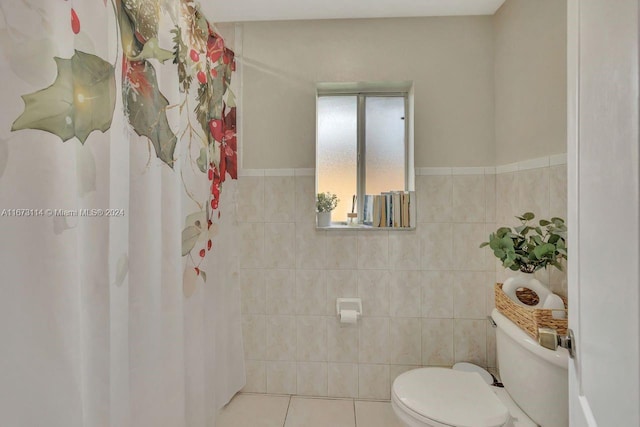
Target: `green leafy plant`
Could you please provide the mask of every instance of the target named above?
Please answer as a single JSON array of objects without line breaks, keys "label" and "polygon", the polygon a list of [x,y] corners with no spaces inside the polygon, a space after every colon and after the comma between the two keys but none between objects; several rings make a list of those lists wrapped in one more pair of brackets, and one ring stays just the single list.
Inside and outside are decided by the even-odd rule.
[{"label": "green leafy plant", "polygon": [[317,198],[316,207],[318,212],[329,212],[335,209],[339,201],[339,200],[336,194],[328,192],[323,193],[318,193]]},{"label": "green leafy plant", "polygon": [[508,227],[501,227],[495,232],[490,234],[488,242],[483,242],[480,247],[489,246],[493,251],[495,256],[502,261],[504,267],[515,271],[519,270],[526,273],[532,273],[537,270],[544,268],[551,264],[562,271],[561,259],[567,259],[567,253],[566,240],[567,228],[563,219],[555,217],[550,220],[540,220],[536,226],[530,222],[535,218],[534,213],[528,212],[516,217],[523,223],[521,225],[512,229]]}]

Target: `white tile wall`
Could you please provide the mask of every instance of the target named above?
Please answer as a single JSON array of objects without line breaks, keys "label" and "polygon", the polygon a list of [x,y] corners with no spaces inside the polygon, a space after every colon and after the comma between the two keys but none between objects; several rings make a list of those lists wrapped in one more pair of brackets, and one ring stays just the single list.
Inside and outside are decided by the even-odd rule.
[{"label": "white tile wall", "polygon": [[[326,235],[326,260],[325,265],[321,268],[336,269],[356,269],[358,256],[357,248],[357,232],[351,231],[336,230]],[[316,214],[312,214],[313,219]]]},{"label": "white tile wall", "polygon": [[349,397],[354,398],[358,396],[358,364],[354,363],[328,363],[328,395],[334,397]]},{"label": "white tile wall", "polygon": [[297,385],[296,394],[311,396],[327,396],[328,390],[328,377],[327,362],[297,362]]},{"label": "white tile wall", "polygon": [[[517,164],[512,168],[469,169],[443,168],[444,172],[430,168],[416,178],[418,224],[415,231],[320,231],[315,228],[314,201],[315,177],[293,172],[285,176],[240,174],[238,200],[241,254],[239,280],[242,292],[243,331],[247,364],[247,385],[244,391],[372,399],[389,399],[390,383],[402,372],[420,366],[449,366],[457,361],[470,361],[483,366],[496,367],[495,333],[485,319],[494,306],[493,283],[508,276],[488,249],[477,248],[498,225],[517,225],[515,216],[532,209],[539,216],[566,216],[566,165],[557,162],[553,166],[537,167]],[[357,325],[342,326],[335,317],[336,297],[362,297],[364,316]],[[560,271],[537,273],[559,293],[566,292],[566,275]]]},{"label": "white tile wall", "polygon": [[363,310],[363,316],[365,313],[367,317],[372,317],[379,316],[388,317],[390,309],[389,290],[391,273],[386,270],[360,270],[358,273],[358,297],[362,298]]},{"label": "white tile wall", "polygon": [[240,177],[238,185],[238,192],[243,196],[238,198],[238,222],[264,222],[262,212],[265,212],[264,197],[264,179],[261,177],[250,177]]},{"label": "white tile wall", "polygon": [[420,237],[421,257],[421,268],[424,270],[451,270],[453,265],[453,223],[419,223],[417,229]]},{"label": "white tile wall", "polygon": [[484,175],[459,175],[452,177],[452,200],[451,221],[458,223],[484,223],[486,214],[485,197],[485,179]]},{"label": "white tile wall", "polygon": [[368,269],[383,270],[388,268],[389,264],[389,245],[388,232],[385,231],[381,232],[357,233],[357,265],[358,269]]},{"label": "white tile wall", "polygon": [[239,280],[238,280],[241,290],[241,308],[243,314],[266,314],[266,309],[265,304],[266,300],[265,293],[265,282],[262,270],[256,269],[243,269],[239,271]]},{"label": "white tile wall", "polygon": [[295,219],[295,181],[289,177],[279,176],[268,176],[264,178],[264,209],[263,213],[265,222],[293,222]]},{"label": "white tile wall", "polygon": [[454,319],[422,319],[422,365],[429,366],[451,366],[454,362],[454,344],[453,340],[454,336],[453,331]]},{"label": "white tile wall", "polygon": [[389,344],[389,360],[391,364],[400,365],[419,365],[421,362],[421,318],[390,318],[389,333],[390,337]]},{"label": "white tile wall", "polygon": [[342,325],[335,316],[327,318],[327,334],[328,360],[331,362],[358,362],[359,354],[359,337],[360,327],[353,325]]},{"label": "white tile wall", "polygon": [[258,393],[266,393],[267,389],[266,384],[266,362],[262,361],[245,360],[245,369],[247,382],[243,390],[247,392]]},{"label": "white tile wall", "polygon": [[390,397],[390,388],[389,365],[385,364],[359,364],[359,382],[358,389],[360,398],[371,399],[381,399],[388,400]]},{"label": "white tile wall", "polygon": [[266,317],[266,360],[289,361],[295,361],[297,352],[297,324],[295,316],[279,316],[275,315]]},{"label": "white tile wall", "polygon": [[404,232],[389,231],[389,268],[392,270],[420,270],[420,239],[418,233],[413,231],[409,232],[403,231]]},{"label": "white tile wall", "polygon": [[267,316],[263,315],[243,315],[243,335],[244,341],[245,359],[252,360],[266,360],[266,322]]},{"label": "white tile wall", "polygon": [[[565,156],[552,156],[547,164],[552,164],[550,166],[527,169],[527,164],[520,165],[518,172],[511,172],[496,175],[496,218],[498,224],[511,226],[519,225],[519,221],[513,217],[529,211],[536,213],[536,220],[543,218],[547,219],[556,216],[567,219],[567,172]],[[567,286],[566,271],[560,271],[552,267],[548,270],[538,271],[535,275],[544,283],[548,283],[553,291],[563,295],[567,295]],[[502,281],[513,273],[505,270],[498,264],[496,268],[496,281]]]},{"label": "white tile wall", "polygon": [[390,316],[395,317],[421,318],[421,286],[422,272],[410,270],[408,271],[393,271],[390,273],[389,288]]},{"label": "white tile wall", "polygon": [[416,176],[416,182],[417,214],[418,222],[422,223],[433,222],[450,222],[452,215],[452,177],[450,176]]},{"label": "white tile wall", "polygon": [[266,383],[267,393],[276,394],[296,394],[297,390],[297,381],[296,362],[266,362]]},{"label": "white tile wall", "polygon": [[295,228],[291,227],[290,223],[264,223],[264,267],[275,269],[292,269],[296,267],[295,248],[294,242],[296,241]]},{"label": "white tile wall", "polygon": [[262,268],[264,261],[264,223],[248,223],[240,223],[239,226],[240,241],[239,243],[240,259],[239,261],[241,269],[246,268]]},{"label": "white tile wall", "polygon": [[389,364],[390,344],[389,330],[390,317],[364,317],[360,320],[359,335],[359,363],[372,363]]},{"label": "white tile wall", "polygon": [[296,308],[296,293],[295,270],[261,270],[259,273],[263,275],[265,284],[265,298],[266,314],[271,315],[290,315],[295,314]]},{"label": "white tile wall", "polygon": [[326,315],[326,306],[327,290],[325,274],[324,270],[296,270],[296,314],[301,315]]},{"label": "white tile wall", "polygon": [[453,300],[453,272],[447,271],[425,271],[421,273],[422,281],[422,317],[435,318],[453,318],[454,309]]},{"label": "white tile wall", "polygon": [[297,355],[296,360],[301,361],[327,361],[327,317],[323,316],[299,316],[297,319]]},{"label": "white tile wall", "polygon": [[454,362],[461,362],[465,361],[477,364],[481,366],[486,366],[486,320],[462,319],[454,319]]}]

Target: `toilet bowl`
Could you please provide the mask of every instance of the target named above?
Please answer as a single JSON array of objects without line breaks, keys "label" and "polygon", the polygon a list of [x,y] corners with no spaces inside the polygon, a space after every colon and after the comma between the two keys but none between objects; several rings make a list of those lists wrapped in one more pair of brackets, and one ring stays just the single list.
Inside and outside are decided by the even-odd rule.
[{"label": "toilet bowl", "polygon": [[504,388],[492,387],[490,377],[484,378],[468,365],[453,369],[435,367],[415,369],[399,375],[393,383],[391,394],[392,407],[398,418],[408,427],[520,427],[541,425],[547,427],[568,427],[567,377],[568,355],[565,349],[549,350],[542,347],[503,315],[494,310],[492,316],[496,324],[497,354]]},{"label": "toilet bowl", "polygon": [[500,400],[485,381],[478,373],[461,371],[445,368],[422,368],[406,372],[397,377],[393,385],[391,403],[396,414],[408,427],[501,427],[507,425],[510,419],[510,415],[508,409]]}]

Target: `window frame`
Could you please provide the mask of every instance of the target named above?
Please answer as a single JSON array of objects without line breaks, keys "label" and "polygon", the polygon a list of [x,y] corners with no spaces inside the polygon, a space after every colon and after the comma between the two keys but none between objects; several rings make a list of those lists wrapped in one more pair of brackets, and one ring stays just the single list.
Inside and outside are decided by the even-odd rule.
[{"label": "window frame", "polygon": [[[409,90],[393,91],[366,91],[360,90],[348,91],[322,91],[318,90],[316,100],[316,133],[317,129],[318,116],[317,109],[318,99],[322,97],[353,96],[357,97],[357,136],[356,159],[356,168],[357,172],[356,185],[358,224],[363,225],[364,197],[366,194],[366,99],[378,97],[395,97],[404,99],[404,191],[410,191],[410,164],[411,156],[409,144],[410,123],[409,122],[409,111],[410,105],[409,100],[410,94]],[[318,139],[316,135],[316,167],[315,180],[316,194],[318,191]]]}]

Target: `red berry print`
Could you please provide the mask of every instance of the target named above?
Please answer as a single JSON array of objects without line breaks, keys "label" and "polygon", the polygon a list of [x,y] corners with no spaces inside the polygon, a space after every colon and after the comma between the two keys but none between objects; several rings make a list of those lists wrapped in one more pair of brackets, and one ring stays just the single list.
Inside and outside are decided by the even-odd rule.
[{"label": "red berry print", "polygon": [[201,249],[199,253],[200,257],[204,257],[206,254],[206,253],[205,249]]},{"label": "red berry print", "polygon": [[208,228],[209,230],[212,225],[213,224],[211,220],[208,220]]},{"label": "red berry print", "polygon": [[202,71],[199,71],[197,74],[198,81],[202,84],[204,84],[207,82],[207,78],[206,74]]},{"label": "red berry print", "polygon": [[199,275],[200,273],[200,269],[197,267],[195,267],[196,274]]},{"label": "red berry print", "polygon": [[213,169],[209,169],[208,174],[208,178],[211,182],[212,181],[214,176],[213,175]]},{"label": "red berry print", "polygon": [[190,53],[190,57],[194,62],[198,62],[200,58],[198,52],[193,49],[191,49]]},{"label": "red berry print", "polygon": [[223,120],[219,119],[212,119],[209,123],[210,131],[215,140],[221,142],[224,136],[224,124]]},{"label": "red berry print", "polygon": [[213,78],[217,78],[218,77],[218,73],[216,69],[214,68],[213,67],[210,71],[210,73]]},{"label": "red berry print", "polygon": [[72,7],[71,12],[71,24],[72,30],[74,34],[78,34],[80,31],[80,21],[74,9]]},{"label": "red berry print", "polygon": [[224,46],[224,42],[222,38],[216,35],[212,35],[212,36],[208,38],[207,45],[207,56],[211,62],[215,64],[223,54]]},{"label": "red berry print", "polygon": [[207,250],[211,250],[212,246],[212,241],[210,240],[208,240],[207,245]]}]

